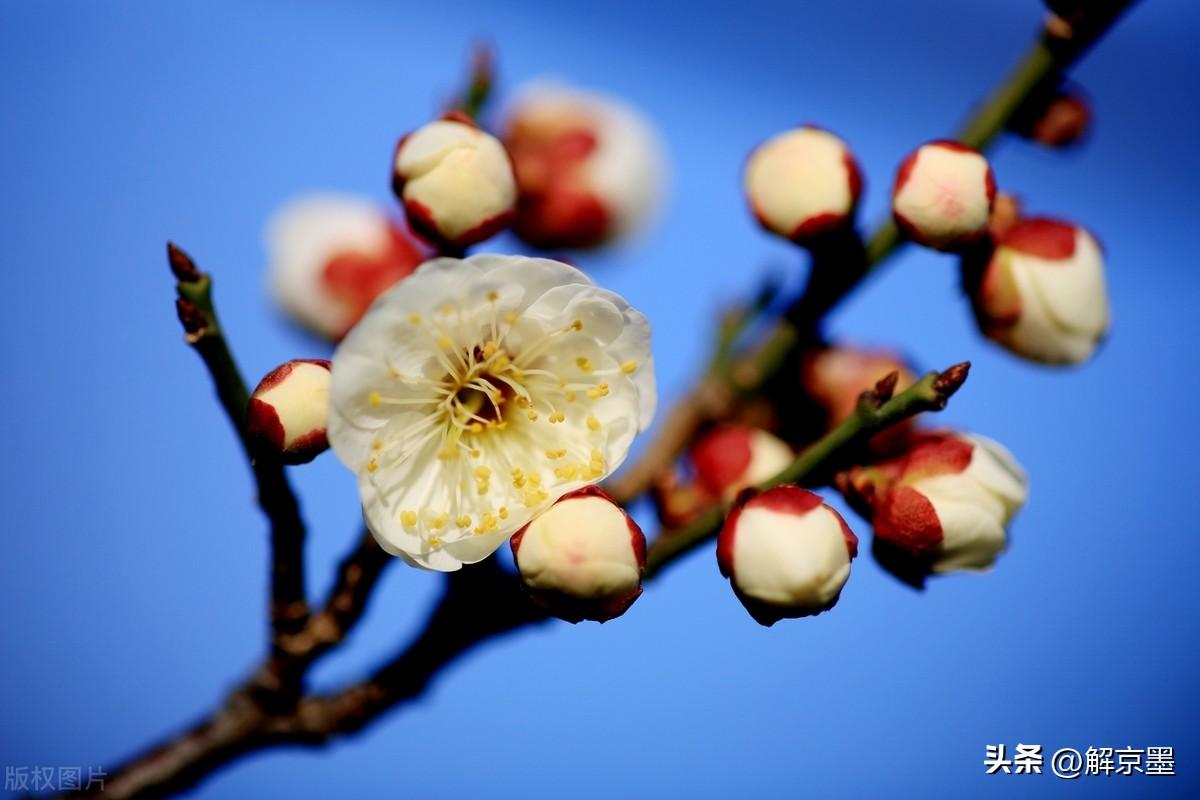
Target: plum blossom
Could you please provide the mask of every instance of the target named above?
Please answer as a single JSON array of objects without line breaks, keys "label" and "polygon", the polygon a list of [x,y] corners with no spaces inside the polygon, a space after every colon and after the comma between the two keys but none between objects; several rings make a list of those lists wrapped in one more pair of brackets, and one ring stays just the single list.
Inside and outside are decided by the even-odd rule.
[{"label": "plum blossom", "polygon": [[384,549],[424,568],[448,571],[485,559],[514,532],[565,494],[603,479],[623,463],[635,435],[649,424],[657,402],[648,321],[621,297],[597,286],[579,270],[554,260],[479,254],[466,259],[438,258],[423,265],[413,276],[383,295],[337,348],[333,360],[328,440],[338,457],[357,474],[365,521]]}]

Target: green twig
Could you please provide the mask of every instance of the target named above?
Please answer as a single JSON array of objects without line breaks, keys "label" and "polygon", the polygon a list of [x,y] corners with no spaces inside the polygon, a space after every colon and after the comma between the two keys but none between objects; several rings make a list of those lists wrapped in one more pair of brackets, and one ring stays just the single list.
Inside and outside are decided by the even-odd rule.
[{"label": "green twig", "polygon": [[[785,483],[807,483],[817,476],[828,475],[830,467],[852,450],[853,446],[881,430],[921,412],[942,410],[949,398],[965,381],[970,365],[964,362],[939,373],[931,372],[900,394],[890,397],[890,388],[866,392],[851,416],[801,452],[791,465],[756,488],[765,489]],[[660,535],[647,552],[646,579],[651,578],[679,557],[712,538],[717,532],[724,518],[725,509],[717,504],[683,527]],[[879,386],[894,386],[894,377],[889,375]]]},{"label": "green twig", "polygon": [[[271,625],[273,650],[277,650],[279,641],[302,631],[310,618],[305,594],[303,553],[305,530],[298,503],[281,462],[256,451],[246,431],[247,388],[223,334],[212,297],[212,277],[198,270],[190,256],[173,244],[168,244],[168,260],[177,279],[177,310],[187,341],[199,355],[211,376],[220,402],[235,431],[252,468],[260,507],[269,520],[272,553],[271,596]],[[288,688],[271,686],[271,690]]]}]

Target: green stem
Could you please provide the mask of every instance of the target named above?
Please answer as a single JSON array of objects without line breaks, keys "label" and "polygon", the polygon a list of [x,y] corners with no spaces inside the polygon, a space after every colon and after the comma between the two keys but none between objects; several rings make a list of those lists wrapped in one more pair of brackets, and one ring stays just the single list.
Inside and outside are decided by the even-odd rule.
[{"label": "green stem", "polygon": [[[801,452],[787,468],[756,487],[761,490],[787,483],[804,483],[819,475],[827,474],[830,467],[849,452],[854,444],[864,441],[875,433],[920,412],[942,410],[949,398],[965,381],[969,365],[964,363],[952,367],[941,373],[931,372],[903,392],[882,402],[872,393],[866,393],[851,416]],[[647,580],[683,555],[715,536],[725,517],[725,508],[718,504],[678,530],[664,532],[648,549],[645,575]]]},{"label": "green stem", "polygon": [[[1060,80],[1064,72],[1104,34],[1134,0],[1127,0],[1105,9],[1085,27],[1066,39],[1043,31],[1017,65],[993,91],[960,128],[955,139],[983,152],[993,144],[1025,101],[1050,82]],[[830,291],[827,283],[815,281],[768,337],[753,357],[753,369],[743,371],[760,382],[770,377],[782,364],[791,351],[822,318],[900,248],[904,241],[894,221],[888,218],[878,225],[866,241],[861,268],[852,271]],[[736,388],[740,391],[753,390],[757,385],[743,381]]]},{"label": "green stem", "polygon": [[[257,452],[248,434],[246,423],[249,392],[222,330],[212,297],[212,277],[198,271],[183,252],[173,247],[172,259],[187,258],[185,274],[176,284],[187,341],[200,356],[211,377],[221,404],[235,431],[252,468],[259,504],[269,522],[272,553],[271,591],[271,628],[273,653],[278,654],[284,641],[304,630],[310,616],[305,592],[303,554],[305,530],[298,503],[281,462]],[[268,686],[270,690],[292,692],[297,686]]]}]

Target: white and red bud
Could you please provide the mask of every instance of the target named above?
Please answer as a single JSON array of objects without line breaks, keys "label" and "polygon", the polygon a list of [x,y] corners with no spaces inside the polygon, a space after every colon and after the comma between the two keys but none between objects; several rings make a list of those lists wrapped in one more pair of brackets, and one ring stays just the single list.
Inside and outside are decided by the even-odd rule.
[{"label": "white and red bud", "polygon": [[880,349],[866,349],[843,345],[835,345],[810,353],[804,360],[802,373],[804,390],[827,412],[829,427],[837,425],[852,415],[863,392],[874,388],[877,383],[892,372],[898,372],[898,378],[893,392],[899,393],[911,386],[918,379],[902,357],[891,351]]},{"label": "white and red bud", "polygon": [[281,365],[266,375],[252,393],[247,409],[247,432],[260,450],[273,454],[289,465],[307,463],[327,449],[326,426],[329,404],[330,362],[325,360],[296,359]]},{"label": "white and red bud", "polygon": [[445,248],[460,249],[491,237],[509,224],[514,212],[517,194],[512,165],[503,145],[494,137],[477,127],[464,117],[452,114],[430,123],[402,138],[397,146],[393,166],[393,190],[404,206],[410,226],[429,240]]},{"label": "white and red bud", "polygon": [[923,245],[940,250],[958,249],[985,236],[996,189],[994,174],[985,157],[976,150],[955,141],[941,140],[922,145],[903,159],[896,176],[892,194],[893,214],[898,227],[911,239]]},{"label": "white and red bud", "polygon": [[626,236],[644,225],[661,198],[664,180],[664,159],[658,136],[651,125],[637,110],[615,99],[577,89],[547,84],[535,84],[519,91],[508,118],[504,139],[513,160],[519,193],[514,231],[528,243],[544,249],[592,247]]},{"label": "white and red bud", "polygon": [[754,150],[746,164],[744,186],[753,213],[765,230],[799,243],[842,229],[853,222],[854,213],[862,190],[861,172],[852,153],[844,141],[828,131],[812,126],[802,126],[774,136]]},{"label": "white and red bud", "polygon": [[623,614],[641,593],[641,577],[645,566],[646,542],[641,530],[628,514],[598,487],[587,486],[563,496],[550,508],[536,517],[511,538],[510,545],[523,582],[531,596],[556,616],[573,623],[585,620],[604,622]]},{"label": "white and red bud", "polygon": [[731,502],[741,490],[758,484],[775,476],[793,462],[794,455],[790,447],[777,437],[760,429],[739,425],[723,425],[706,434],[691,447],[690,458],[695,469],[696,481],[708,494],[725,502]]},{"label": "white and red bud", "polygon": [[1110,317],[1102,252],[1096,239],[1081,226],[1045,218],[1019,220],[999,237],[988,261],[981,267],[973,263],[965,264],[967,286],[982,333],[1020,356],[1045,363],[1079,363],[1089,358],[1109,329]]},{"label": "white and red bud", "polygon": [[850,501],[870,515],[877,538],[919,560],[929,572],[941,573],[965,570],[981,570],[990,567],[1006,545],[1005,528],[1027,498],[1027,477],[1010,453],[994,441],[971,435],[940,432],[923,435],[900,457],[870,466],[853,468],[838,482]]},{"label": "white and red bud", "polygon": [[718,537],[717,554],[721,574],[729,578],[737,596],[756,621],[768,627],[780,619],[815,615],[835,605],[850,573],[851,561],[857,554],[857,538],[837,512],[823,503],[819,496],[793,485],[782,485],[758,494],[746,492],[732,508]]},{"label": "white and red bud", "polygon": [[428,256],[427,249],[372,202],[351,197],[321,194],[301,197],[283,207],[273,217],[267,228],[270,279],[275,294],[283,308],[300,323],[322,336],[337,341],[356,323],[379,294],[413,272]]}]

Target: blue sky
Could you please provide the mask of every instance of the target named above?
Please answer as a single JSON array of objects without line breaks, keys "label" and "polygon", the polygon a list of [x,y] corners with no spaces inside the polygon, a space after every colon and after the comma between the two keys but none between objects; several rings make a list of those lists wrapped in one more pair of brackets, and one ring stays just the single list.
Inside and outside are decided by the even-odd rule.
[{"label": "blue sky", "polygon": [[[802,259],[753,225],[738,189],[743,156],[759,140],[800,120],[824,124],[851,142],[866,172],[865,220],[881,215],[895,162],[919,142],[947,133],[1029,42],[1042,10],[1036,1],[689,4],[480,2],[455,3],[5,3],[0,6],[0,270],[9,446],[4,450],[0,762],[5,765],[106,766],[198,715],[250,670],[262,647],[266,540],[239,454],[198,363],[181,343],[161,248],[168,237],[185,245],[215,276],[221,314],[248,375],[322,349],[283,321],[265,298],[261,224],[274,207],[303,189],[341,189],[388,201],[387,164],[396,135],[424,121],[457,84],[469,42],[484,35],[497,46],[503,86],[546,74],[629,97],[659,122],[672,157],[673,191],[659,226],[639,244],[583,263],[653,320],[660,389],[669,402],[702,364],[716,308],[772,267],[799,276]],[[603,626],[550,625],[490,643],[449,668],[421,701],[325,751],[277,751],[247,759],[201,786],[196,797],[719,796],[1176,796],[1196,793],[1197,617],[1194,492],[1199,278],[1195,269],[1198,9],[1180,0],[1141,5],[1076,71],[1099,120],[1087,147],[1063,156],[1005,139],[993,153],[998,182],[1037,212],[1071,217],[1093,228],[1107,248],[1114,331],[1096,360],[1079,369],[1049,370],[1019,362],[976,336],[949,258],[910,250],[836,312],[828,327],[838,338],[898,346],[927,368],[970,359],[975,369],[943,419],[1004,441],[1031,472],[1032,499],[1013,527],[1011,550],[990,575],[949,577],[916,594],[861,557],[835,612],[765,630],[752,623],[719,575],[711,552],[698,552],[654,584],[624,618]],[[1174,745],[1181,773],[1174,778],[984,776],[984,745],[1001,742],[1061,747]],[[411,635],[438,589],[434,575],[393,568],[351,646],[316,670],[320,688],[353,679]],[[310,591],[322,592],[359,519],[353,479],[331,456],[294,472],[311,525]]]}]

